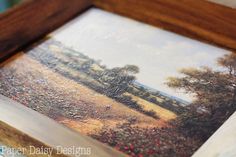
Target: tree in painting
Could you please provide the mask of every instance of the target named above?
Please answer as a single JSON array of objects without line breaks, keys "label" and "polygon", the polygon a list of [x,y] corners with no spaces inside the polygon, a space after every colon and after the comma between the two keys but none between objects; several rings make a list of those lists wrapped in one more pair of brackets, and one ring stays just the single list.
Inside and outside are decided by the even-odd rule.
[{"label": "tree in painting", "polygon": [[188,68],[190,69],[182,69],[181,72],[184,76],[178,78],[174,77],[170,77],[167,83],[169,87],[172,87],[178,89],[184,89],[188,93],[195,94],[195,100],[189,107],[190,112],[186,112],[179,116],[179,121],[180,129],[188,135],[191,136],[196,136],[202,140],[206,140],[236,109],[236,54],[232,53],[219,58],[217,62],[220,67],[224,70],[220,71],[213,70],[208,67],[204,67],[200,69]]},{"label": "tree in painting", "polygon": [[106,85],[106,90],[105,88],[106,95],[113,97],[119,96],[120,95],[124,93],[128,88],[131,83],[136,80],[135,73],[136,75],[139,71],[139,69],[137,66],[133,65],[127,65],[123,67],[116,67],[111,69],[107,69],[102,72],[100,76],[100,82],[104,82],[102,83]]}]

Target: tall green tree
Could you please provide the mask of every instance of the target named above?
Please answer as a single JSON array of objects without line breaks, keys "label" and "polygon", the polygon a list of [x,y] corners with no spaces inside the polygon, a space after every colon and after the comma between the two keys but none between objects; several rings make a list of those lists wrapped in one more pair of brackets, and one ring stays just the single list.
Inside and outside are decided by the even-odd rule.
[{"label": "tall green tree", "polygon": [[170,87],[178,89],[183,89],[186,93],[193,94],[195,98],[194,102],[188,106],[190,111],[181,115],[178,120],[180,128],[188,135],[193,136],[201,137],[204,141],[236,110],[236,56],[235,52],[230,54],[227,54],[217,60],[218,65],[221,66],[222,70],[213,70],[208,67],[203,67],[199,69],[190,68],[180,70],[181,74],[183,74],[183,77],[169,77],[167,84]]},{"label": "tall green tree", "polygon": [[110,69],[107,69],[102,72],[100,76],[101,76],[99,80],[103,83],[105,87],[104,92],[105,90],[106,95],[113,97],[116,97],[124,93],[128,89],[130,84],[136,79],[135,74],[137,74],[139,72],[139,68],[137,66],[133,65],[127,65],[123,67],[118,67]]}]

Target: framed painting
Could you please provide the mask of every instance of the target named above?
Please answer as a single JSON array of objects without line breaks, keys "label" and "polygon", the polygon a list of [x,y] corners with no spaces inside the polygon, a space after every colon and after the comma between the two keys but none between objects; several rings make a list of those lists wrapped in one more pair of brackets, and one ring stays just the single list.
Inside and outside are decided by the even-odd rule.
[{"label": "framed painting", "polygon": [[[65,3],[61,0],[50,2],[43,0],[36,1],[27,1],[12,10],[0,15],[0,26],[9,26],[6,31],[0,30],[1,53],[0,76],[0,95],[5,100],[2,104],[3,109],[10,106],[13,110],[26,119],[32,119],[32,127],[22,123],[14,123],[20,116],[12,120],[6,116],[0,117],[13,126],[55,149],[58,145],[74,145],[78,139],[77,145],[91,146],[91,155],[108,156],[172,156],[192,156],[207,140],[236,110],[236,75],[235,34],[234,19],[226,15],[236,15],[236,10],[205,1],[182,0],[181,3],[169,0],[143,1],[136,1],[130,0],[117,2],[112,0],[97,0],[93,1],[73,0],[69,3]],[[32,8],[37,12],[36,17],[27,21],[36,27],[28,26],[25,21],[19,22],[20,18],[11,21],[13,17],[29,18]],[[46,135],[37,132],[35,128],[47,131]],[[51,126],[61,131],[57,136]],[[12,26],[13,22],[18,23],[19,27]],[[60,28],[52,32],[51,31],[63,24]],[[38,128],[36,124],[44,124]],[[42,11],[40,5],[45,5]],[[65,24],[70,18],[74,19]],[[60,138],[59,134],[66,137]],[[197,11],[201,8],[202,12]],[[75,17],[80,12],[79,16]]]}]

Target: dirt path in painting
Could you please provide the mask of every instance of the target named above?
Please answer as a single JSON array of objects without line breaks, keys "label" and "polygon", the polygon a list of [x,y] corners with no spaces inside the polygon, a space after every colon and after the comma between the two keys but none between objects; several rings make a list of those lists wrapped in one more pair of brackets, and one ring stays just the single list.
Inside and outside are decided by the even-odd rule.
[{"label": "dirt path in painting", "polygon": [[[103,127],[108,129],[116,126],[116,124],[127,122],[131,119],[135,119],[136,123],[135,125],[141,127],[162,127],[166,125],[166,120],[175,118],[175,114],[165,109],[161,108],[160,112],[162,113],[159,120],[154,119],[113,100],[90,89],[85,86],[64,77],[59,74],[54,72],[43,65],[24,54],[18,56],[13,60],[5,64],[1,71],[3,79],[2,81],[8,83],[9,88],[16,88],[16,93],[14,99],[33,109],[38,111],[58,121],[59,122],[84,134],[89,134],[100,131]],[[14,75],[14,80],[9,83],[9,78],[6,76],[11,76]],[[17,91],[16,86],[21,86],[21,91]],[[107,105],[111,106],[108,110],[106,107]],[[9,95],[13,95],[11,92],[9,89]]]}]

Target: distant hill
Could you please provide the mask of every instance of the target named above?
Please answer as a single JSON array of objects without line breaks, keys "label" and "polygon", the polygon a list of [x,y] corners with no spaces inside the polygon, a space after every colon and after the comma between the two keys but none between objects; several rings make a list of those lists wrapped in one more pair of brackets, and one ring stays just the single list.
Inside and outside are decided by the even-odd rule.
[{"label": "distant hill", "polygon": [[153,103],[157,105],[167,109],[177,114],[180,114],[185,112],[188,110],[187,106],[191,103],[181,99],[158,90],[151,87],[145,85],[139,82],[135,81],[131,87],[129,89],[129,93],[131,93],[135,95],[136,96],[140,97],[145,100]]},{"label": "distant hill", "polygon": [[175,100],[175,101],[179,102],[180,105],[185,106],[190,104],[191,103],[187,101],[177,97],[170,95],[166,93],[153,88],[143,84],[137,81],[135,81],[134,84],[136,86],[142,87],[149,91],[151,93],[155,95],[157,93],[159,93],[161,96],[166,97],[169,99]]}]

